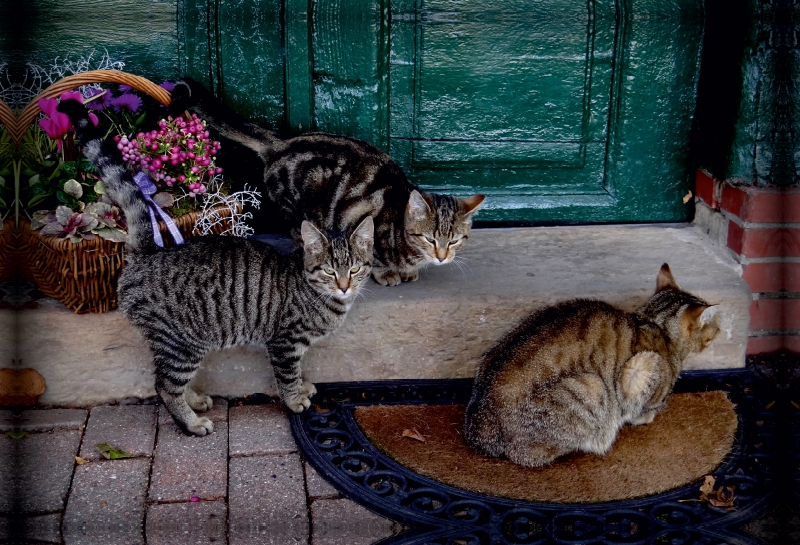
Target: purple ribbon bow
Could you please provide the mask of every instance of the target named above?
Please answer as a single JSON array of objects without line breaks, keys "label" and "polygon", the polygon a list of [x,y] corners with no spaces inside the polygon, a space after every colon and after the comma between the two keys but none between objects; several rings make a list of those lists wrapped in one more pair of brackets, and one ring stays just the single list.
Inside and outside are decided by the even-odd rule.
[{"label": "purple ribbon bow", "polygon": [[154,241],[160,247],[164,247],[164,243],[159,228],[156,213],[162,218],[176,245],[182,245],[184,240],[179,230],[171,217],[159,207],[157,203],[152,199],[151,195],[155,194],[157,190],[156,186],[144,172],[138,172],[133,178],[135,182],[141,191],[148,206],[148,211],[150,216]]}]

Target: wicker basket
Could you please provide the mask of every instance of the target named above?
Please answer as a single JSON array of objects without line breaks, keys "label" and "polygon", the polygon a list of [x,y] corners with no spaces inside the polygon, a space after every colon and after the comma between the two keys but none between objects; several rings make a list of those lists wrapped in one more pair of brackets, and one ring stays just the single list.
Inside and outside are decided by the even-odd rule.
[{"label": "wicker basket", "polygon": [[[31,230],[29,221],[20,221],[20,236],[26,255],[22,278],[34,282],[41,292],[60,301],[77,313],[99,313],[111,310],[117,307],[116,287],[117,279],[124,265],[124,244],[110,241],[97,237],[76,243],[53,236],[43,236]],[[144,78],[123,72],[110,70],[94,70],[66,77],[56,82],[40,93],[22,110],[11,137],[16,142],[21,142],[26,129],[36,118],[40,111],[38,104],[39,99],[58,97],[62,92],[93,83],[113,83],[126,84],[151,96],[166,106],[170,103],[170,95],[166,90]],[[185,238],[191,238],[199,212],[194,212],[173,219]],[[160,227],[166,246],[173,242],[164,224],[160,222]],[[216,235],[230,227],[230,222],[223,222],[211,229]],[[217,210],[222,218],[230,217],[230,210],[224,207]]]},{"label": "wicker basket", "polygon": [[[76,243],[53,236],[43,236],[30,230],[30,222],[24,221],[20,224],[21,238],[25,241],[27,254],[26,264],[30,279],[44,295],[57,299],[78,314],[107,312],[117,307],[116,283],[124,264],[124,244],[110,241],[98,237]],[[185,238],[191,238],[194,226],[200,213],[195,212],[176,217],[174,221]],[[159,225],[166,246],[173,242],[164,224],[160,221]],[[211,229],[216,235],[231,227],[229,222],[222,222]],[[230,217],[230,210],[224,207],[217,210],[222,218]]]}]

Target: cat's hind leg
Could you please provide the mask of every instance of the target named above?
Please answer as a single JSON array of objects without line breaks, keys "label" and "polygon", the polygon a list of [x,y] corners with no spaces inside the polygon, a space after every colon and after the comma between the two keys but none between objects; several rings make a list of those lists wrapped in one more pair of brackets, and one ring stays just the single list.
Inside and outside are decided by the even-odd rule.
[{"label": "cat's hind leg", "polygon": [[185,356],[179,362],[174,358],[156,351],[154,358],[156,370],[156,390],[165,406],[178,427],[188,434],[202,436],[213,433],[213,425],[211,420],[205,417],[198,417],[188,403],[186,393],[188,389],[193,393],[188,395],[191,399],[194,392],[187,388],[187,384],[195,375],[203,356],[183,354]]},{"label": "cat's hind leg", "polygon": [[196,411],[203,412],[210,410],[213,406],[213,402],[210,396],[195,392],[191,387],[187,385],[184,392],[184,397],[191,408]]}]

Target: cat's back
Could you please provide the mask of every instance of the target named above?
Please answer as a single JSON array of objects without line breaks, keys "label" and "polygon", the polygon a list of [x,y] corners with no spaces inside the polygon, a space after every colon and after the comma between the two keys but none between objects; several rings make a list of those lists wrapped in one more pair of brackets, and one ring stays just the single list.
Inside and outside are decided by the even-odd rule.
[{"label": "cat's back", "polygon": [[536,311],[524,320],[485,355],[479,367],[476,384],[494,382],[496,387],[509,388],[516,385],[529,387],[538,383],[542,384],[564,375],[585,372],[612,371],[621,362],[630,358],[636,335],[636,323],[633,315],[602,301],[579,299],[565,302]]},{"label": "cat's back", "polygon": [[248,323],[255,327],[262,326],[261,321],[268,320],[271,307],[278,306],[296,287],[300,269],[299,256],[283,256],[276,250],[266,244],[237,237],[213,236],[191,239],[184,245],[165,249],[149,254],[130,255],[119,281],[119,306],[134,323],[141,324],[155,316],[163,314],[178,323],[193,323],[200,327],[211,327],[224,323]]}]

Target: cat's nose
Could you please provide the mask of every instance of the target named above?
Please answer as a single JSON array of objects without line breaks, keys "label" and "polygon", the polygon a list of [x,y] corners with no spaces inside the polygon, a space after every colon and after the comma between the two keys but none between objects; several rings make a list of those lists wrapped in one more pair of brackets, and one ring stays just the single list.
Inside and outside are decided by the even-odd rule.
[{"label": "cat's nose", "polygon": [[349,289],[349,283],[337,283],[339,289],[344,295]]},{"label": "cat's nose", "polygon": [[446,260],[447,256],[447,248],[443,249],[443,250],[437,247],[436,250],[436,257],[438,258],[439,262],[442,262]]}]

